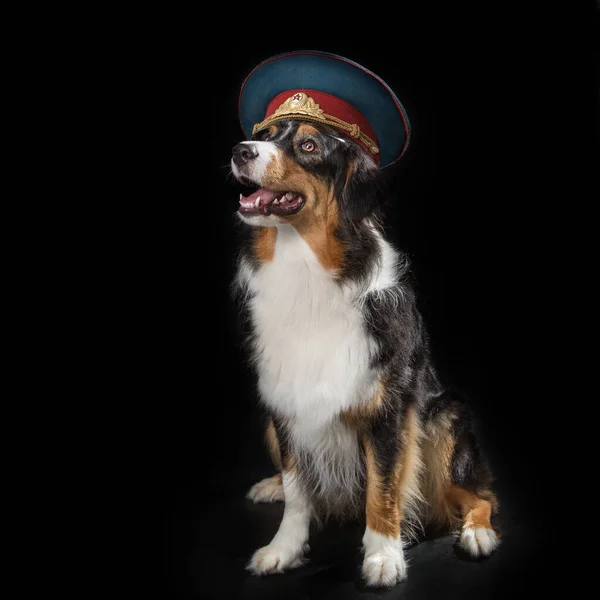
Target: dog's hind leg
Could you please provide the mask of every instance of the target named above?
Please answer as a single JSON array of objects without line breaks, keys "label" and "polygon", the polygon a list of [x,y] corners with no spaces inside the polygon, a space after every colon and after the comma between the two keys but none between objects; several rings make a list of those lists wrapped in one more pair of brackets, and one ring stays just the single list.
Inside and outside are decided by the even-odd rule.
[{"label": "dog's hind leg", "polygon": [[273,476],[263,479],[252,486],[248,492],[246,497],[256,503],[262,503],[284,501],[284,494],[283,490],[282,477],[281,473],[278,473]]},{"label": "dog's hind leg", "polygon": [[444,407],[425,426],[426,438],[423,455],[426,464],[427,484],[425,489],[429,510],[428,521],[460,530],[460,545],[472,558],[489,556],[499,544],[499,538],[491,523],[491,516],[498,510],[498,503],[491,489],[492,478],[489,468],[477,442],[470,410],[458,399],[447,397]]},{"label": "dog's hind leg", "polygon": [[273,476],[264,479],[253,485],[248,492],[246,497],[256,503],[265,502],[275,502],[284,500],[284,495],[281,472],[281,455],[276,432],[272,421],[270,419],[266,429],[265,440],[272,461],[279,472]]},{"label": "dog's hind leg", "polygon": [[453,485],[448,489],[447,494],[449,502],[456,507],[462,520],[462,528],[460,538],[460,546],[473,558],[489,556],[495,550],[499,543],[498,535],[491,525],[490,518],[496,507],[496,499],[491,492],[484,493],[480,491],[476,493],[462,487]]}]

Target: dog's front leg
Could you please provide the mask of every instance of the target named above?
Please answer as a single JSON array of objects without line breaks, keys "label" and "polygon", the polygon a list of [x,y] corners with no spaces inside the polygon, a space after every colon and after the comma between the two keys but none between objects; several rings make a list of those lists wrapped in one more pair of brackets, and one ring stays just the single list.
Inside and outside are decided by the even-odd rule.
[{"label": "dog's front leg", "polygon": [[405,561],[400,533],[406,502],[414,485],[418,460],[417,433],[414,409],[408,408],[397,419],[388,420],[375,418],[363,436],[363,446],[365,451],[367,484],[366,505],[366,529],[363,537],[364,557],[362,571],[363,577],[368,586],[389,587],[406,578],[407,566]]},{"label": "dog's front leg", "polygon": [[293,469],[282,472],[282,480],[285,506],[283,518],[278,531],[270,544],[256,551],[246,569],[256,574],[263,574],[280,573],[287,569],[297,567],[303,564],[304,551],[306,551],[312,510],[310,501],[300,480],[294,470]]}]

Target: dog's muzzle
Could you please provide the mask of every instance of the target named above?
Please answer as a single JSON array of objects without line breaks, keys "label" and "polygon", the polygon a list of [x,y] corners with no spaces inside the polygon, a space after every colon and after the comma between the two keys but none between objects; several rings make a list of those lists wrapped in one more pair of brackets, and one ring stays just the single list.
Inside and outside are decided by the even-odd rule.
[{"label": "dog's muzzle", "polygon": [[232,150],[232,170],[234,175],[241,183],[250,187],[259,187],[248,196],[240,195],[240,205],[238,211],[241,215],[247,217],[260,215],[265,216],[273,215],[288,216],[295,214],[304,206],[306,199],[300,192],[276,186],[280,189],[264,189],[263,184],[264,176],[269,164],[278,157],[279,151],[273,143],[265,141],[259,142],[243,142],[236,145]]},{"label": "dog's muzzle", "polygon": [[245,143],[244,144],[240,143],[235,146],[232,151],[234,164],[240,167],[250,162],[258,157],[258,152],[253,144]]}]

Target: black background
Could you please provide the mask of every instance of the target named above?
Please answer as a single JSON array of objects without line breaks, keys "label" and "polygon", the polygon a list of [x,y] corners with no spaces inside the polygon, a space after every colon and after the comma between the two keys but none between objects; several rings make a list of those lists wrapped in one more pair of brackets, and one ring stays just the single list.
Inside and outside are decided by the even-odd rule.
[{"label": "black background", "polygon": [[576,264],[566,258],[580,240],[568,220],[598,195],[592,178],[598,130],[598,56],[588,21],[568,53],[544,23],[542,13],[449,11],[443,15],[421,4],[405,4],[401,20],[386,28],[383,14],[371,26],[357,15],[349,26],[281,16],[258,24],[251,20],[235,31],[225,17],[206,15],[196,31],[165,26],[146,33],[120,59],[107,97],[123,124],[115,143],[111,171],[127,176],[109,233],[108,250],[117,267],[108,274],[112,287],[108,297],[119,331],[111,346],[111,372],[127,376],[119,387],[134,415],[125,433],[132,450],[131,478],[140,497],[126,518],[143,526],[138,546],[153,547],[158,565],[141,578],[167,597],[334,598],[366,593],[357,580],[359,535],[351,528],[334,536],[350,535],[350,545],[316,558],[317,572],[256,580],[242,571],[254,548],[268,543],[282,514],[277,507],[252,507],[242,498],[249,485],[273,472],[262,448],[254,378],[246,365],[229,290],[235,264],[237,185],[227,173],[231,147],[243,138],[237,119],[237,96],[244,77],[261,59],[292,49],[315,49],[345,55],[374,71],[392,86],[405,106],[414,129],[407,154],[391,173],[393,199],[387,222],[391,238],[409,254],[436,361],[445,380],[463,389],[479,416],[503,508],[499,522],[508,534],[497,555],[474,572],[447,545],[419,549],[408,577],[417,582],[409,597],[470,597],[468,591],[492,598],[516,589],[546,589],[559,544],[564,466],[571,456],[566,441],[577,399],[566,397],[562,385],[572,357],[564,338],[580,317],[564,300],[577,289]]}]

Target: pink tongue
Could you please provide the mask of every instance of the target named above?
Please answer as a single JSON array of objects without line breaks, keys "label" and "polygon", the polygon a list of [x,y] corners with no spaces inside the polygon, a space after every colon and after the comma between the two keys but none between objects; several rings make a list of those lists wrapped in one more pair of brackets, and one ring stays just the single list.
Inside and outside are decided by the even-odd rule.
[{"label": "pink tongue", "polygon": [[258,197],[261,197],[260,204],[265,205],[272,203],[279,194],[276,192],[269,191],[261,188],[247,197],[244,197],[245,200],[255,202]]}]

